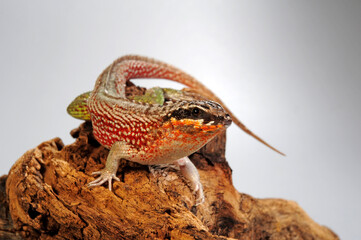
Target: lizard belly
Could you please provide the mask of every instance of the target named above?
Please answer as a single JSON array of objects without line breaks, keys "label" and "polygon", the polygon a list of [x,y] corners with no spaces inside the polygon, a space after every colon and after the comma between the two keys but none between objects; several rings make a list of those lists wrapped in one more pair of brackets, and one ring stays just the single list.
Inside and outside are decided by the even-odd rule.
[{"label": "lizard belly", "polygon": [[146,165],[171,163],[179,159],[190,155],[202,147],[211,140],[214,136],[209,137],[191,136],[189,134],[185,134],[176,137],[172,136],[156,140],[149,146],[141,148],[139,151],[130,151],[129,158],[128,160],[140,163],[141,164],[148,164]]},{"label": "lizard belly", "polygon": [[178,146],[180,145],[175,144],[174,145],[162,146],[151,147],[146,151],[140,151],[134,152],[130,151],[129,158],[128,160],[140,163],[145,165],[160,164],[171,163],[183,157],[188,156],[199,149],[201,146],[197,148],[192,147],[186,148],[182,148]]}]

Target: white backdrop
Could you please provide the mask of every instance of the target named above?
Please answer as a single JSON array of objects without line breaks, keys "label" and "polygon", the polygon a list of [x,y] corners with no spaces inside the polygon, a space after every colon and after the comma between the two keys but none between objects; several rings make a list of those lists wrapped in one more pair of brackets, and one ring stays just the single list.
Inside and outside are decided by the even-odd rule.
[{"label": "white backdrop", "polygon": [[[248,127],[271,144],[287,154],[284,158],[270,150],[232,125],[228,131],[227,158],[233,170],[233,181],[238,190],[262,198],[283,198],[297,201],[314,220],[333,229],[343,239],[361,239],[360,226],[361,204],[361,160],[361,106],[361,1],[225,1],[97,1],[22,1],[2,0],[0,4],[0,111],[1,151],[0,174],[6,174],[14,162],[27,150],[46,140],[59,136],[67,144],[73,142],[68,132],[81,123],[66,114],[67,104],[78,94],[92,89],[98,74],[117,57],[126,54],[139,54],[156,58],[172,64],[190,73],[211,88]],[[156,85],[179,87],[159,80]],[[138,82],[149,87],[147,81]]]}]

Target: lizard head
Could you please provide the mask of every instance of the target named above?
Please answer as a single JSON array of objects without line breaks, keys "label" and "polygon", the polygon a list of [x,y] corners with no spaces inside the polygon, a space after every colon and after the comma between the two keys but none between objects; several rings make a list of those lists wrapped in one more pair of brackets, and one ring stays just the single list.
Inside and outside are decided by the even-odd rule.
[{"label": "lizard head", "polygon": [[221,131],[226,129],[232,122],[230,115],[225,111],[221,105],[215,102],[211,101],[203,101],[200,100],[196,101],[184,101],[179,103],[175,105],[176,107],[172,108],[164,117],[165,122],[171,125],[174,130],[180,132],[180,134],[189,134],[195,137],[212,137]]}]

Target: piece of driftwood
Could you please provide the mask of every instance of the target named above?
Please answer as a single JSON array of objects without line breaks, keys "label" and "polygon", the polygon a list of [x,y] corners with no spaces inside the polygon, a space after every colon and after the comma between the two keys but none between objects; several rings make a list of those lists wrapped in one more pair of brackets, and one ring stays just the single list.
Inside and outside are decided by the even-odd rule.
[{"label": "piece of driftwood", "polygon": [[108,151],[95,140],[92,134],[92,127],[90,123],[84,123],[70,133],[77,140],[72,144],[65,146],[59,138],[49,140],[26,152],[13,166],[8,175],[0,178],[0,239],[338,239],[337,235],[329,229],[314,222],[295,202],[279,199],[257,199],[239,192],[233,187],[230,168],[225,158],[225,147],[226,137],[225,133],[219,136],[190,157],[199,171],[205,194],[205,203],[194,207],[195,197],[186,182],[174,167],[158,168],[151,172],[147,166],[122,160],[118,172],[121,181],[113,183],[113,192],[109,191],[106,186],[88,188],[86,184],[94,179],[90,174],[104,167]]},{"label": "piece of driftwood", "polygon": [[195,199],[190,189],[177,170],[173,168],[156,170],[155,176],[149,171],[149,167],[123,160],[118,172],[122,182],[115,182],[111,193],[105,186],[92,188],[86,186],[93,178],[89,174],[104,167],[108,150],[98,144],[92,136],[90,123],[85,123],[71,133],[77,141],[65,147],[59,138],[48,141],[25,153],[14,165],[10,171],[6,183],[6,197],[4,191],[6,176],[0,179],[1,224],[0,239],[18,239],[22,238],[39,239],[215,239],[339,239],[328,227],[317,225],[295,202],[279,199],[259,199],[237,192],[232,184],[230,168],[224,157],[225,145],[225,134],[218,137],[190,157],[199,170],[205,193],[205,203],[196,207],[192,205]]}]

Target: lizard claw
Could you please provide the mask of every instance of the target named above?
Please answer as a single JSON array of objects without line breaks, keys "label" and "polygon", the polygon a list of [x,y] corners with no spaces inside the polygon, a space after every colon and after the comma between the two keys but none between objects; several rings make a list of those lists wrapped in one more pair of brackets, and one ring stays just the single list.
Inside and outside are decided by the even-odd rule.
[{"label": "lizard claw", "polygon": [[199,182],[197,182],[193,188],[193,194],[199,197],[196,200],[195,206],[202,204],[205,200],[205,197],[204,196],[202,184]]},{"label": "lizard claw", "polygon": [[110,172],[105,169],[103,169],[103,170],[91,173],[93,174],[91,175],[100,175],[98,178],[91,182],[86,186],[90,187],[99,186],[106,182],[108,182],[108,187],[111,192],[112,190],[112,180],[120,181],[120,180],[115,174]]}]

